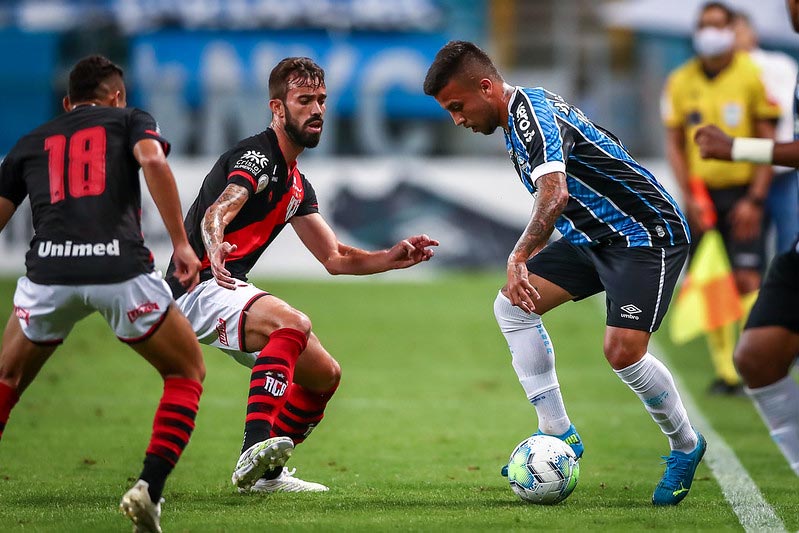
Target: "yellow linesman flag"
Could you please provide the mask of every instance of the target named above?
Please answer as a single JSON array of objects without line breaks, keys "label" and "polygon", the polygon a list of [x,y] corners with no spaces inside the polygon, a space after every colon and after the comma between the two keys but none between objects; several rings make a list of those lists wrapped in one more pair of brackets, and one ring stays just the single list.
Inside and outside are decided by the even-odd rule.
[{"label": "yellow linesman flag", "polygon": [[686,277],[671,312],[670,323],[670,338],[676,344],[683,344],[699,336],[741,319],[743,315],[743,308],[722,238],[718,230],[712,229],[702,236],[694,254]]}]

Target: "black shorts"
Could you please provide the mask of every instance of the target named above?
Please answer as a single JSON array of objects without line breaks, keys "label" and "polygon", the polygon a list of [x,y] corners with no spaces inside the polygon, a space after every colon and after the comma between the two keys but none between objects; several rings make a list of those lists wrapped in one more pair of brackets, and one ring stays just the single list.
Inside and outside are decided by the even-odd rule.
[{"label": "black shorts", "polygon": [[606,291],[607,325],[617,327],[652,332],[657,330],[668,308],[676,282],[687,257],[689,244],[663,248],[653,247],[628,247],[617,245],[575,246],[562,238],[548,245],[527,263],[528,270],[566,290],[575,301]]},{"label": "black shorts", "polygon": [[745,325],[745,329],[770,326],[781,326],[799,334],[799,307],[796,302],[799,301],[799,253],[796,249],[797,242],[792,250],[776,256],[771,263],[755,304]]},{"label": "black shorts", "polygon": [[[766,266],[765,253],[765,235],[761,224],[758,237],[750,240],[737,240],[732,237],[732,226],[728,219],[736,203],[746,196],[748,192],[748,186],[737,186],[720,189],[709,189],[708,192],[717,213],[717,228],[721,235],[733,269],[752,269],[762,272]],[[697,238],[694,242],[695,247],[701,239]]]}]

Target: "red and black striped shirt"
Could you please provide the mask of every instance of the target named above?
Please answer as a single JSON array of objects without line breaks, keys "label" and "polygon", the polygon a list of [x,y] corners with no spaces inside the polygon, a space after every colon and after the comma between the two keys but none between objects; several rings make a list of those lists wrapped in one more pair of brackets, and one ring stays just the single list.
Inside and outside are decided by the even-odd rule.
[{"label": "red and black striped shirt", "polygon": [[[225,229],[225,241],[237,245],[237,249],[227,258],[226,267],[234,278],[246,281],[248,273],[262,254],[293,216],[301,216],[319,212],[316,195],[310,183],[298,170],[296,164],[289,168],[280,150],[274,130],[269,129],[243,140],[220,157],[203,182],[198,195],[188,212],[184,223],[189,241],[202,262],[201,281],[212,278],[209,260],[202,239],[202,221],[209,206],[217,200],[228,184],[234,183],[248,189],[249,198],[236,216]],[[176,299],[186,291],[174,276],[174,263],[170,262],[167,274],[167,280]]]}]

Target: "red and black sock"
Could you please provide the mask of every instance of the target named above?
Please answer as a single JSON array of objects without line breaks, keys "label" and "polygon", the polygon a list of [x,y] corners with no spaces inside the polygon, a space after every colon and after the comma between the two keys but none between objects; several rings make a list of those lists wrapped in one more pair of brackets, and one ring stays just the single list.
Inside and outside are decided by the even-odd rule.
[{"label": "red and black sock", "polygon": [[195,419],[202,390],[202,386],[199,382],[185,378],[167,378],[164,382],[164,392],[155,414],[153,431],[144,462],[144,466],[140,478],[149,484],[148,491],[153,502],[157,504],[160,499],[166,479],[176,464],[189,440],[195,425]]},{"label": "red and black sock", "polygon": [[289,389],[287,400],[274,423],[272,429],[272,436],[288,436],[297,444],[303,442],[324,417],[324,411],[327,404],[337,389],[338,384],[328,392],[322,393],[315,393],[293,382]]},{"label": "red and black sock", "polygon": [[15,389],[0,382],[0,439],[1,439],[12,408],[15,406],[19,399],[19,395]]},{"label": "red and black sock", "polygon": [[287,398],[287,390],[292,381],[297,359],[307,345],[307,336],[300,331],[292,328],[280,328],[271,334],[266,345],[260,353],[252,369],[242,452],[257,443],[270,438],[271,429],[278,414],[282,409]]}]

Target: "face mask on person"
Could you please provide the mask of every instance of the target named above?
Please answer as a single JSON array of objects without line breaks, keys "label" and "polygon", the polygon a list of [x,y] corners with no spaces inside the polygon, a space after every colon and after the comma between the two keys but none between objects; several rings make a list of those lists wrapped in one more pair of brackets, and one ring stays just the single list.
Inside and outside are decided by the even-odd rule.
[{"label": "face mask on person", "polygon": [[734,31],[730,28],[705,27],[700,29],[694,34],[693,41],[694,48],[697,54],[702,57],[716,57],[727,53],[733,48],[735,37]]}]

